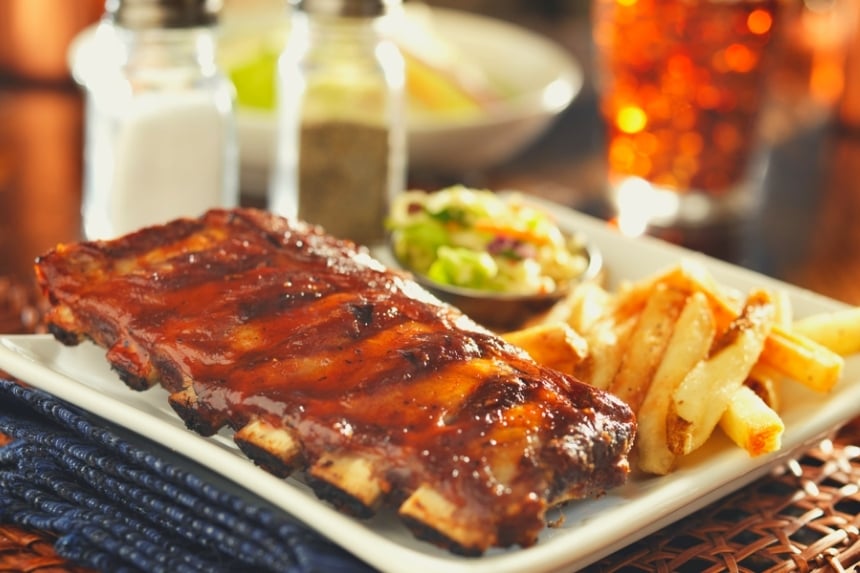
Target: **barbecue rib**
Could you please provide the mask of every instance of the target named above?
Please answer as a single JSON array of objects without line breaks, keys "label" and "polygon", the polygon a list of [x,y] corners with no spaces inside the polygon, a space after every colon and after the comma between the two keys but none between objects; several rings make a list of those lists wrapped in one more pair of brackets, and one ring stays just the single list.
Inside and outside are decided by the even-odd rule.
[{"label": "barbecue rib", "polygon": [[318,496],[355,515],[370,516],[380,505],[392,505],[416,536],[462,554],[479,555],[491,546],[532,545],[545,525],[545,509],[562,501],[597,495],[625,481],[635,424],[631,411],[617,399],[538,364],[450,306],[438,302],[405,275],[387,269],[351,243],[326,236],[320,229],[251,209],[210,211],[198,219],[181,219],[110,241],[62,245],[37,260],[36,274],[52,305],[47,318],[52,332],[63,344],[74,345],[87,337],[107,349],[107,360],[130,387],[142,390],[158,383],[171,392],[170,403],[189,427],[207,436],[229,424],[241,449],[259,465],[282,477],[301,469]]}]

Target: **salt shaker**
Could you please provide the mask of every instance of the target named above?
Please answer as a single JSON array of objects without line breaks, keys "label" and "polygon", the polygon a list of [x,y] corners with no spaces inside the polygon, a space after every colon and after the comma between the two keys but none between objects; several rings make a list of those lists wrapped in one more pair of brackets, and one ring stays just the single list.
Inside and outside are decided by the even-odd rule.
[{"label": "salt shaker", "polygon": [[86,91],[86,111],[83,202],[82,210],[84,235],[89,239],[108,238],[180,216],[197,216],[210,207],[232,207],[238,203],[238,154],[234,122],[234,87],[216,64],[215,28],[220,3],[209,0],[107,0],[105,14],[96,30],[94,41],[99,44],[99,61],[89,62],[83,81]]},{"label": "salt shaker", "polygon": [[269,194],[269,209],[278,214],[292,216],[320,225],[331,234],[367,245],[380,242],[385,236],[384,221],[390,200],[405,185],[406,145],[404,87],[404,62],[398,47],[387,38],[386,26],[397,16],[401,0],[290,0],[293,15],[290,35],[278,64],[278,129]]}]

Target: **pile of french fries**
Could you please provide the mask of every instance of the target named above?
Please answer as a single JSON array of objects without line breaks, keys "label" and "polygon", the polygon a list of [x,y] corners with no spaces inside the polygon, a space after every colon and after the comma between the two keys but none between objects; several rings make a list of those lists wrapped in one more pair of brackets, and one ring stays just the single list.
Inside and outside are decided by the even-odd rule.
[{"label": "pile of french fries", "polygon": [[635,459],[640,471],[661,475],[673,471],[681,458],[702,446],[717,427],[753,457],[780,449],[784,425],[779,415],[781,383],[789,379],[822,393],[828,392],[840,381],[846,355],[860,352],[860,308],[812,316],[795,322],[789,297],[782,291],[757,289],[745,294],[717,283],[701,263],[687,259],[648,278],[625,284],[612,293],[596,282],[582,283],[547,313],[535,319],[519,330],[502,336],[528,351],[536,360],[610,392],[627,402],[637,415],[639,427]]}]

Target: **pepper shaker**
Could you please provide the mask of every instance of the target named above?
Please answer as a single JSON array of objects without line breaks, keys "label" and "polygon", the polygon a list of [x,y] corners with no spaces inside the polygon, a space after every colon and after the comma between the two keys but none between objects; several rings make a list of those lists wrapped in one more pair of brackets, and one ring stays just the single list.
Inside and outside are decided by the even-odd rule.
[{"label": "pepper shaker", "polygon": [[221,3],[210,0],[106,0],[104,17],[96,29],[95,41],[99,43],[99,61],[88,63],[82,79],[86,90],[83,219],[84,235],[89,239],[108,238],[180,216],[197,216],[210,207],[232,207],[238,203],[238,154],[234,122],[234,87],[216,64],[216,41],[214,31]]},{"label": "pepper shaker", "polygon": [[390,199],[404,188],[406,163],[404,83],[404,61],[396,45],[387,38],[386,28],[397,15],[401,0],[290,0],[292,11],[292,30],[278,64],[278,129],[269,194],[269,209],[276,213],[299,218],[321,226],[333,235],[367,245],[380,242],[385,236],[384,221]]}]

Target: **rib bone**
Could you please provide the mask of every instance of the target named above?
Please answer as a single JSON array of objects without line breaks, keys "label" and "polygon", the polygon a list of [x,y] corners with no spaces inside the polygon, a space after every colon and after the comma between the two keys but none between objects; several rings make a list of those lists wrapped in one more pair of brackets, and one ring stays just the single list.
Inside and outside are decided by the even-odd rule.
[{"label": "rib bone", "polygon": [[301,448],[294,433],[282,427],[276,427],[260,418],[252,421],[237,431],[234,436],[234,440],[243,452],[256,463],[268,471],[281,477],[285,477],[291,474],[301,463]]},{"label": "rib bone", "polygon": [[348,456],[339,457],[331,454],[326,454],[307,471],[315,490],[342,510],[356,516],[367,517],[373,515],[389,485],[375,475],[372,462],[367,458]]}]

